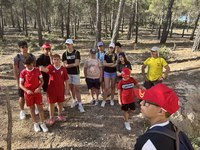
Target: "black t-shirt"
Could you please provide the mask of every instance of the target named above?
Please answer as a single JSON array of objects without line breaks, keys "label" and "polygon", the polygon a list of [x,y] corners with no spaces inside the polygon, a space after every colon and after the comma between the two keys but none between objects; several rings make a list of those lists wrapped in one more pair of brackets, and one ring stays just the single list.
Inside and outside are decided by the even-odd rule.
[{"label": "black t-shirt", "polygon": [[[117,60],[117,56],[114,52],[114,54],[105,54],[104,59],[107,63],[115,63]],[[107,73],[112,73],[116,72],[116,67],[104,67],[104,71],[109,72]]]},{"label": "black t-shirt", "polygon": [[[147,146],[149,149],[153,149],[154,146],[156,148],[154,149],[161,150],[176,150],[176,144],[175,140],[174,140],[171,138],[165,135],[160,134],[156,133],[144,133],[143,135],[138,138],[135,145],[135,149],[133,150],[142,150],[143,146]],[[165,126],[163,126],[169,129],[174,131],[173,128],[173,126],[171,122]],[[149,130],[151,130],[150,128]]]},{"label": "black t-shirt", "polygon": [[[62,57],[62,61],[67,61],[67,64],[71,64],[75,63],[75,59],[79,59],[80,62],[80,52],[76,50],[73,50],[71,53],[67,51],[63,53]],[[67,69],[67,73],[70,74],[79,74],[80,73],[79,68],[79,66],[74,66],[76,67],[66,68]]]},{"label": "black t-shirt", "polygon": [[[125,68],[130,68],[128,69],[132,70],[131,64],[128,60],[125,64],[121,64],[121,63],[117,65],[116,70],[120,72],[121,74],[122,69]],[[117,76],[117,82],[119,82],[122,78],[122,76]]]}]

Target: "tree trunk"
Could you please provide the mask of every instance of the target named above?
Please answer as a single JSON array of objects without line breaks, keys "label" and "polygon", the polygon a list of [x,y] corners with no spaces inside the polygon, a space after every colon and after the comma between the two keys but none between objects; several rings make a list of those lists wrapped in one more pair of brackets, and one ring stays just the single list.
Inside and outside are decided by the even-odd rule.
[{"label": "tree trunk", "polygon": [[200,24],[198,28],[198,29],[194,42],[192,49],[192,51],[199,51],[200,49]]},{"label": "tree trunk", "polygon": [[197,27],[200,16],[200,11],[196,19],[194,28],[192,33],[190,37],[190,40],[193,40],[194,38],[195,31]]},{"label": "tree trunk", "polygon": [[124,31],[124,17],[122,17],[122,21],[121,28],[121,33],[125,32]]},{"label": "tree trunk", "polygon": [[168,35],[171,22],[172,13],[172,9],[174,1],[175,0],[169,0],[167,14],[163,22],[163,30],[160,42],[162,44],[166,43]]},{"label": "tree trunk", "polygon": [[74,39],[77,39],[77,24],[76,26],[77,22],[77,16],[75,12],[74,21]]},{"label": "tree trunk", "polygon": [[131,38],[132,33],[132,29],[135,18],[134,5],[134,0],[132,0],[131,3],[131,10],[132,10],[129,20],[128,32],[127,36],[127,40],[130,40]]},{"label": "tree trunk", "polygon": [[12,27],[15,28],[15,22],[13,14],[13,10],[12,5],[10,9],[11,9],[11,15],[10,13],[11,17]]},{"label": "tree trunk", "polygon": [[61,37],[64,37],[64,18],[62,10],[61,11]]},{"label": "tree trunk", "polygon": [[104,38],[107,39],[108,31],[108,25],[107,14],[107,10],[105,6],[104,17],[104,25],[105,31]]},{"label": "tree trunk", "polygon": [[70,7],[71,0],[66,0],[68,5],[67,6],[67,16],[65,20],[66,22],[65,21],[66,27],[66,37],[67,39],[70,38],[70,9],[71,5]]},{"label": "tree trunk", "polygon": [[114,26],[115,16],[115,0],[112,2],[112,7],[111,16],[110,29],[110,35],[112,38]]},{"label": "tree trunk", "polygon": [[172,37],[174,25],[174,22],[171,23],[171,24],[170,37],[171,39]]},{"label": "tree trunk", "polygon": [[101,41],[101,18],[100,5],[100,1],[98,0],[96,0],[97,13],[96,16],[96,41],[95,46],[97,42]]},{"label": "tree trunk", "polygon": [[23,0],[23,13],[24,23],[24,27],[25,35],[27,38],[28,35],[27,22],[26,7],[26,0]]},{"label": "tree trunk", "polygon": [[4,30],[4,22],[3,9],[3,3],[2,5],[3,1],[3,0],[0,1],[1,2],[0,5],[1,3],[0,14],[0,18],[1,16],[0,21],[0,39],[3,40]]},{"label": "tree trunk", "polygon": [[38,34],[39,46],[42,46],[43,43],[42,32],[41,17],[41,0],[35,0],[36,6],[37,7],[36,14],[37,20],[38,30]]},{"label": "tree trunk", "polygon": [[135,43],[138,43],[138,0],[135,0],[135,28],[136,26],[135,33]]},{"label": "tree trunk", "polygon": [[112,37],[111,42],[116,43],[116,42],[118,38],[119,31],[119,27],[121,22],[122,14],[125,1],[126,0],[120,0],[118,9],[117,18],[116,19],[114,28]]}]

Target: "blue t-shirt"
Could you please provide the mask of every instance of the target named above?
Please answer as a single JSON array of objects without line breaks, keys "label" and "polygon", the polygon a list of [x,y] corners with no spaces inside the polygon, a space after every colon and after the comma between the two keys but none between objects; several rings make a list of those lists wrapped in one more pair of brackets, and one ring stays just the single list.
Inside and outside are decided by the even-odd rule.
[{"label": "blue t-shirt", "polygon": [[101,65],[103,65],[104,58],[105,52],[103,52],[105,51],[101,52],[100,51],[96,53],[96,58],[100,60]]}]

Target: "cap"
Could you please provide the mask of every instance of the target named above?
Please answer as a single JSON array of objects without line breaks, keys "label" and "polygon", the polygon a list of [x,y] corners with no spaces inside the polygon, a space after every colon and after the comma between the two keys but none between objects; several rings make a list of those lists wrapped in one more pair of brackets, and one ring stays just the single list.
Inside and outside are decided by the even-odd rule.
[{"label": "cap", "polygon": [[177,96],[175,91],[172,90],[172,89],[161,83],[159,83],[149,89],[145,90],[137,89],[134,90],[134,92],[137,98],[148,101],[154,103],[158,105],[169,113],[172,114],[176,112],[179,108],[178,102],[179,100],[178,96]]},{"label": "cap", "polygon": [[90,49],[90,53],[92,54],[96,54],[96,52],[97,52],[95,48],[91,48],[93,49]]},{"label": "cap", "polygon": [[73,44],[73,43],[72,39],[68,39],[64,42],[67,44]]},{"label": "cap", "polygon": [[109,46],[110,47],[115,48],[115,44],[114,43],[110,43]]},{"label": "cap", "polygon": [[131,73],[130,69],[128,68],[123,68],[121,74],[122,72],[122,77],[129,77]]},{"label": "cap", "polygon": [[155,46],[154,45],[151,49],[151,51],[155,51],[155,52],[159,50],[159,47]]},{"label": "cap", "polygon": [[115,45],[116,46],[122,47],[121,43],[120,42],[116,42]]},{"label": "cap", "polygon": [[47,49],[47,48],[51,48],[51,45],[47,42],[45,42],[42,46],[42,48]]},{"label": "cap", "polygon": [[103,42],[101,41],[97,43],[98,48],[99,46],[103,46]]},{"label": "cap", "polygon": [[120,52],[119,55],[120,56],[125,57],[125,53],[124,52]]}]

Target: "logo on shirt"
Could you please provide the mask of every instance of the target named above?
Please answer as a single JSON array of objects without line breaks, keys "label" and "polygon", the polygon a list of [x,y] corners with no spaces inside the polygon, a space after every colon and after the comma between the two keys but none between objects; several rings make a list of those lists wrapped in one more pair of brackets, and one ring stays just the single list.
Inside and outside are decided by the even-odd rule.
[{"label": "logo on shirt", "polygon": [[122,85],[122,89],[129,89],[134,87],[134,83],[128,83],[130,84],[126,84]]},{"label": "logo on shirt", "polygon": [[145,92],[142,92],[140,88],[139,91],[139,95],[142,99],[144,96]]},{"label": "logo on shirt", "polygon": [[70,55],[72,56],[67,56],[67,58],[68,60],[73,59],[75,59],[75,55]]}]

